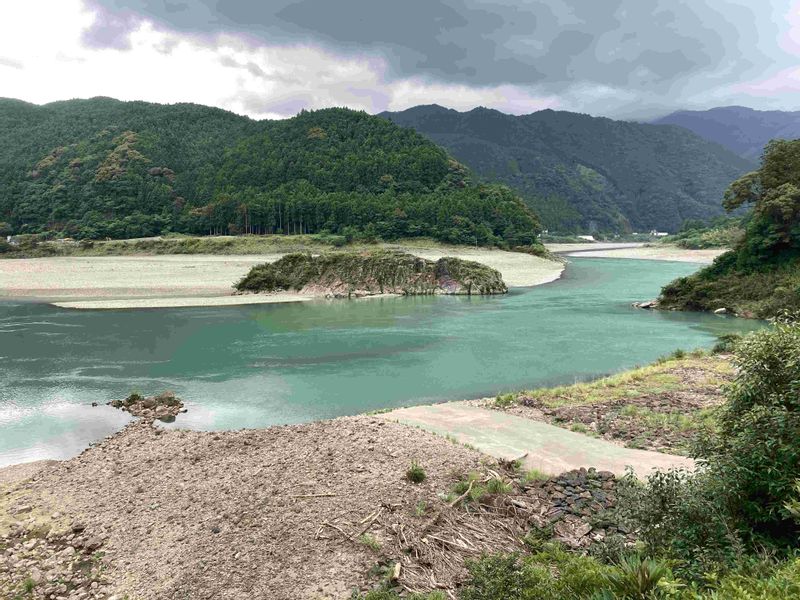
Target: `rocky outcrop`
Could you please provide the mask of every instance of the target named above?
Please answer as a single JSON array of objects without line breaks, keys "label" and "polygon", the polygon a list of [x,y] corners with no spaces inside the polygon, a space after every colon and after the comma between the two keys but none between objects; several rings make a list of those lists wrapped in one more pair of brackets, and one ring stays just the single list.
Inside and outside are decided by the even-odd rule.
[{"label": "rocky outcrop", "polygon": [[123,400],[113,400],[107,404],[111,406],[128,412],[132,415],[138,417],[151,421],[157,419],[168,422],[173,421],[178,414],[185,411],[183,402],[175,396],[175,392],[167,391],[158,395],[149,397],[144,397],[135,392]]},{"label": "rocky outcrop", "polygon": [[325,254],[317,256],[297,253],[287,255],[275,262],[256,266],[235,287],[240,292],[270,292],[291,290],[328,297],[354,297],[381,294],[420,295],[446,294],[469,295],[502,294],[508,291],[499,271],[479,263],[446,256],[434,262],[399,251],[376,250],[365,252],[348,252]]},{"label": "rocky outcrop", "polygon": [[651,301],[635,302],[631,305],[635,308],[646,309],[656,309],[660,306],[657,300],[649,300]]}]

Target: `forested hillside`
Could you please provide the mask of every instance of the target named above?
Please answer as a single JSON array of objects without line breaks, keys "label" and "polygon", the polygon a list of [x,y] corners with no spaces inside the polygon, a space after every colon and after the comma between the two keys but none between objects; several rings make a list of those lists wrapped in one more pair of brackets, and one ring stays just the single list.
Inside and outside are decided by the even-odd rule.
[{"label": "forested hillside", "polygon": [[766,145],[771,139],[794,139],[800,137],[800,111],[761,111],[739,106],[730,106],[701,111],[679,111],[658,119],[654,123],[678,125],[690,130],[706,139],[717,143],[745,158],[757,161]]},{"label": "forested hillside", "polygon": [[193,233],[313,233],[325,231],[385,238],[427,236],[454,243],[526,245],[534,242],[539,226],[536,218],[507,187],[471,184],[468,170],[420,134],[364,113],[339,108],[304,113],[285,121],[255,121],[222,110],[190,104],[167,105],[96,98],[37,106],[13,100],[0,100],[0,229],[9,233],[53,232],[80,238],[151,236],[169,231]]},{"label": "forested hillside", "polygon": [[402,112],[382,114],[396,123],[413,128],[444,147],[456,158],[485,179],[503,182],[518,191],[528,205],[537,212],[547,228],[563,232],[647,230],[654,229],[676,232],[686,219],[706,219],[722,214],[720,203],[724,191],[729,182],[752,168],[753,164],[683,129],[619,121],[579,114],[546,110],[523,116],[514,116],[483,108],[463,113],[433,105],[416,107]]},{"label": "forested hillside", "polygon": [[800,141],[775,140],[767,145],[761,167],[733,182],[725,194],[725,207],[730,210],[746,205],[753,205],[753,212],[745,221],[745,230],[733,250],[718,257],[712,265],[689,277],[681,278],[664,287],[660,301],[662,307],[695,310],[713,310],[724,309],[743,315],[764,318],[780,316],[784,312],[796,313],[800,308]]}]

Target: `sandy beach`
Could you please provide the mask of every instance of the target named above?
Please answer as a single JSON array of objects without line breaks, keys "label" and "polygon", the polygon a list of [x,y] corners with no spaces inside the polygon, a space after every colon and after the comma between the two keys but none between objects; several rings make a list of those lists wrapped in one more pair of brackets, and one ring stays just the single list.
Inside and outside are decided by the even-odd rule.
[{"label": "sandy beach", "polygon": [[[50,302],[62,307],[90,309],[153,308],[162,307],[209,306],[306,301],[314,297],[293,293],[262,295],[233,295],[232,285],[246,274],[253,265],[277,260],[282,254],[271,254],[230,256],[200,255],[121,256],[103,257],[62,257],[0,260],[0,299],[35,299]],[[422,258],[434,259],[449,256],[481,262],[500,271],[506,283],[511,287],[536,285],[553,281],[560,276],[565,265],[526,254],[487,249],[414,248],[401,248]]]},{"label": "sandy beach", "polygon": [[710,264],[718,256],[728,250],[719,248],[696,250],[686,249],[669,245],[646,245],[642,243],[601,243],[569,244],[547,244],[546,247],[552,252],[567,256],[584,257],[659,260],[705,264]]}]

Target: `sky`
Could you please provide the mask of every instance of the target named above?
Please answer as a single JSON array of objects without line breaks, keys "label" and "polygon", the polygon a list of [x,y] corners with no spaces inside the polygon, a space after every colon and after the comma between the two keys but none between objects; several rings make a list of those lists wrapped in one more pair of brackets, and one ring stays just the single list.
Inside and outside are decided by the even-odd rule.
[{"label": "sky", "polygon": [[737,104],[760,109],[800,110],[800,0],[126,0],[1,0],[0,5],[0,95],[40,104],[64,99],[100,96],[167,103],[190,102],[216,106],[256,118],[286,118],[304,109],[345,106],[374,113],[433,103],[464,111],[480,105],[519,115],[547,108],[627,119],[647,120],[680,109],[700,109]]}]

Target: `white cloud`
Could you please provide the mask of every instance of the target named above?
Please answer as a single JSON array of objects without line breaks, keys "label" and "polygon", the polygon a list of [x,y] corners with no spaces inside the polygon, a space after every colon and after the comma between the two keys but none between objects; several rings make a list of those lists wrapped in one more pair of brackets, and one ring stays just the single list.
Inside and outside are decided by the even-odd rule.
[{"label": "white cloud", "polygon": [[385,61],[367,56],[342,56],[308,45],[258,46],[237,35],[195,36],[162,29],[145,20],[135,24],[125,49],[88,47],[82,40],[82,33],[93,25],[95,16],[77,0],[42,1],[31,0],[5,8],[0,24],[0,73],[0,95],[40,103],[78,97],[109,96],[125,100],[143,100],[166,103],[191,102],[215,106],[257,118],[280,118],[293,115],[302,108],[311,109],[342,105],[371,112],[403,109],[421,103],[436,103],[460,109],[483,105],[518,114],[556,105],[554,98],[538,98],[515,86],[475,87],[429,83],[415,79],[385,81]]}]

